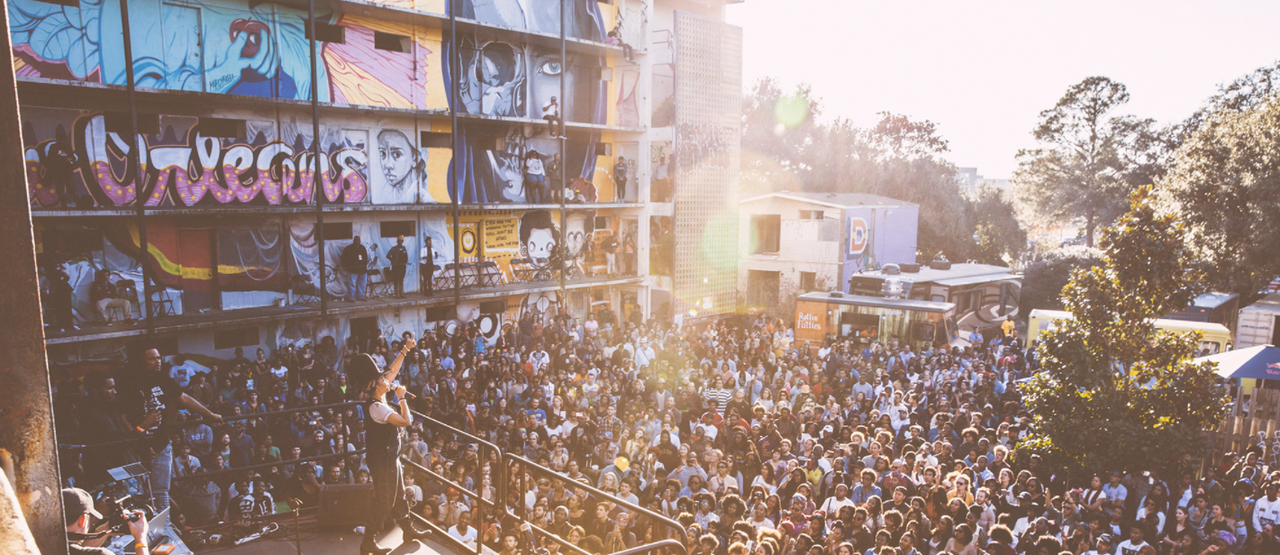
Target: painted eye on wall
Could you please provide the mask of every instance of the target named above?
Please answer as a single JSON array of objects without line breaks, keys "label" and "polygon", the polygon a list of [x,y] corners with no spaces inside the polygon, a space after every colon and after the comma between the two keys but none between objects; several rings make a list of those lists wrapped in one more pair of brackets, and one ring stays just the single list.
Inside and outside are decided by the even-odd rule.
[{"label": "painted eye on wall", "polygon": [[555,60],[549,60],[540,65],[537,70],[539,74],[556,76],[560,74],[562,70],[560,62]]}]

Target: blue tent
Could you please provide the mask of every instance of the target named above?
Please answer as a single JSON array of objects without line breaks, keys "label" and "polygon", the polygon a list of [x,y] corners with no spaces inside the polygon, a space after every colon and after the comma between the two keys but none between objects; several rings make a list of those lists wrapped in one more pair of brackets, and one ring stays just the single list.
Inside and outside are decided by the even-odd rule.
[{"label": "blue tent", "polygon": [[1265,379],[1280,380],[1280,348],[1269,345],[1265,345],[1230,351],[1198,358],[1196,362],[1212,361],[1218,363],[1217,374],[1226,379]]}]

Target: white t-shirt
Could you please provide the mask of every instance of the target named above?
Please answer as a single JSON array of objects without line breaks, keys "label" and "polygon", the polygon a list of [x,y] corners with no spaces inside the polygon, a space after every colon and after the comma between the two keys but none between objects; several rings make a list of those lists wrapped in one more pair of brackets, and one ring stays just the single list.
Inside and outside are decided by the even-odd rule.
[{"label": "white t-shirt", "polygon": [[449,528],[448,532],[451,537],[459,540],[469,547],[474,547],[477,540],[477,533],[475,528],[468,526],[466,533],[460,533],[457,524]]},{"label": "white t-shirt", "polygon": [[851,499],[847,497],[843,500],[839,500],[834,496],[827,499],[823,504],[821,508],[825,513],[825,514],[832,515],[838,514],[841,507],[848,506],[855,506]]},{"label": "white t-shirt", "polygon": [[379,401],[372,404],[370,410],[370,415],[374,421],[380,424],[385,424],[388,422],[389,416],[396,413],[386,402]]},{"label": "white t-shirt", "polygon": [[278,367],[271,367],[270,372],[276,379],[285,379],[288,373],[288,369],[283,364]]},{"label": "white t-shirt", "polygon": [[1131,540],[1125,540],[1118,545],[1116,555],[1138,555],[1142,548],[1148,544],[1144,541],[1134,545]]}]

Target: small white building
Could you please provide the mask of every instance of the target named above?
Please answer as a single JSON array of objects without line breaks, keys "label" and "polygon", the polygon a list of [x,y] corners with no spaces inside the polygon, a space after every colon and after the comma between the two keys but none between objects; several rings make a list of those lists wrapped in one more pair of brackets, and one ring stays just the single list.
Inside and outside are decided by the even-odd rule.
[{"label": "small white building", "polygon": [[768,307],[785,300],[781,308],[788,306],[795,296],[810,291],[844,290],[850,276],[863,269],[874,269],[889,263],[915,263],[919,208],[917,204],[875,195],[856,193],[805,193],[777,192],[739,201],[739,290],[744,292],[747,306]]}]

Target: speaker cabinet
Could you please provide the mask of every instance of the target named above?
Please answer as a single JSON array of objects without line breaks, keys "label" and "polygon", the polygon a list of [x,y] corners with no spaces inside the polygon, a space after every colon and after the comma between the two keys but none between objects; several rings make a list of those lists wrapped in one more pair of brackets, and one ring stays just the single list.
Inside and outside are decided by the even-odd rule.
[{"label": "speaker cabinet", "polygon": [[368,525],[369,504],[373,493],[373,484],[325,485],[320,490],[318,522],[321,526],[328,527]]}]

